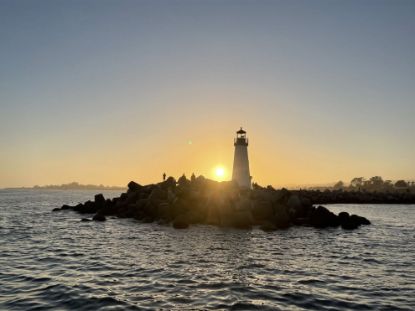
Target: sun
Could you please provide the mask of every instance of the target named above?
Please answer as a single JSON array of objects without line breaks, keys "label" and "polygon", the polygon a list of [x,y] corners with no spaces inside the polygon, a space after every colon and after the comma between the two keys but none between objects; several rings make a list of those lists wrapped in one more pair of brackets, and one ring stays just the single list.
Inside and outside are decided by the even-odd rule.
[{"label": "sun", "polygon": [[215,175],[216,179],[220,181],[224,179],[225,175],[225,170],[223,166],[217,166],[214,170]]}]

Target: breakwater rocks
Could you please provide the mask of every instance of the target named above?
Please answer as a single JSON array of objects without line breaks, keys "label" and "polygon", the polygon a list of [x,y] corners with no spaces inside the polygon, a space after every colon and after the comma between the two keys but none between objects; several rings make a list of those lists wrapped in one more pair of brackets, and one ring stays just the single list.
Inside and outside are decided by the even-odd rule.
[{"label": "breakwater rocks", "polygon": [[[82,214],[94,214],[91,220],[100,221],[105,221],[107,216],[116,216],[122,218],[133,218],[143,222],[157,222],[161,224],[169,224],[178,229],[184,229],[193,224],[206,224],[244,229],[249,229],[253,226],[257,226],[266,231],[287,228],[294,225],[310,226],[318,228],[335,227],[340,226],[345,229],[355,229],[362,225],[371,224],[366,218],[344,212],[336,215],[323,206],[314,207],[312,201],[306,197],[285,189],[277,190],[270,187],[266,188],[256,187],[252,190],[242,190],[233,182],[218,182],[206,179],[202,176],[188,180],[184,175],[177,180],[172,177],[161,183],[142,186],[132,181],[128,185],[128,191],[113,199],[105,199],[102,194],[95,195],[94,201],[89,201],[73,206],[65,205],[53,211],[66,210],[73,210]],[[88,221],[84,217],[82,221]]]},{"label": "breakwater rocks", "polygon": [[315,190],[296,190],[292,193],[309,200],[315,204],[333,204],[340,203],[347,204],[351,203],[358,204],[415,204],[415,193],[407,192],[379,192],[357,191],[327,190],[323,191]]}]

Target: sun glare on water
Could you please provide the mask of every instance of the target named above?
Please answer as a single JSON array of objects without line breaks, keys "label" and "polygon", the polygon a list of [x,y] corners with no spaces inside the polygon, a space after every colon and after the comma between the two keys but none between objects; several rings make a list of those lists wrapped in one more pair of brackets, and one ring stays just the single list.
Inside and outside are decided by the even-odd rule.
[{"label": "sun glare on water", "polygon": [[224,179],[225,175],[225,171],[224,167],[220,166],[217,166],[214,171],[216,179],[219,181],[222,181]]}]

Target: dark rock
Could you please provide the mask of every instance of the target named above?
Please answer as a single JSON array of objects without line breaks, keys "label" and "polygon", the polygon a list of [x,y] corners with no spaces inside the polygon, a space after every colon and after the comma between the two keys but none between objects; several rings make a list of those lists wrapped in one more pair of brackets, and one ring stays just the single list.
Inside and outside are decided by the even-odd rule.
[{"label": "dark rock", "polygon": [[190,185],[190,181],[188,180],[184,174],[178,179],[177,184],[178,182],[178,184],[181,188],[185,188],[189,186]]},{"label": "dark rock", "polygon": [[189,227],[189,225],[184,216],[178,216],[173,222],[173,227],[176,229],[185,229]]},{"label": "dark rock", "polygon": [[73,207],[65,204],[61,207],[62,210],[66,210],[73,209]]},{"label": "dark rock", "polygon": [[302,203],[300,199],[297,194],[296,196],[295,194],[290,196],[286,204],[290,210],[291,209],[296,210],[301,208],[302,207]]},{"label": "dark rock", "polygon": [[166,200],[167,198],[167,191],[162,189],[159,187],[155,187],[151,192],[148,198],[149,200],[153,201],[162,200]]},{"label": "dark rock", "polygon": [[338,216],[331,212],[326,208],[322,206],[318,206],[310,216],[310,223],[313,227],[320,228],[332,227],[339,226],[340,224],[338,217]]},{"label": "dark rock", "polygon": [[127,186],[128,186],[128,191],[132,192],[137,191],[138,191],[143,187],[137,183],[133,181],[130,181]]},{"label": "dark rock", "polygon": [[299,217],[292,220],[292,221],[294,225],[301,226],[305,226],[309,225],[309,218],[303,217]]},{"label": "dark rock", "polygon": [[252,210],[252,215],[255,221],[260,222],[262,222],[273,218],[274,214],[274,209],[273,211],[272,203],[269,201],[255,201]]},{"label": "dark rock", "polygon": [[60,208],[54,208],[52,211],[54,212],[63,210]]},{"label": "dark rock", "polygon": [[100,209],[105,207],[106,202],[104,197],[103,194],[96,194],[94,198],[94,202],[96,206],[97,209]]},{"label": "dark rock", "polygon": [[251,229],[252,227],[253,221],[253,217],[250,211],[246,210],[242,210],[244,211],[237,211],[232,214],[232,225],[234,228],[241,229]]},{"label": "dark rock", "polygon": [[370,223],[371,222],[364,217],[356,215],[350,215],[352,216],[343,219],[341,223],[342,228],[345,229],[355,229],[359,227],[361,225],[369,225]]},{"label": "dark rock", "polygon": [[274,224],[277,228],[281,229],[285,229],[291,226],[291,220],[289,215],[286,209],[284,208],[280,208],[275,210],[274,220]]},{"label": "dark rock", "polygon": [[172,212],[170,207],[168,203],[166,202],[161,202],[158,204],[157,211],[157,218],[159,218],[165,220],[170,220],[172,217]]},{"label": "dark rock", "polygon": [[127,201],[128,197],[128,194],[126,193],[122,193],[120,196],[119,200],[124,202]]},{"label": "dark rock", "polygon": [[345,212],[340,212],[338,216],[339,218],[340,224],[342,224],[348,221],[349,217],[350,217],[349,213]]},{"label": "dark rock", "polygon": [[176,186],[176,182],[175,178],[174,178],[170,176],[163,182],[159,183],[159,184],[161,188],[162,189],[167,191],[169,189],[174,189]]},{"label": "dark rock", "polygon": [[106,198],[103,208],[100,208],[99,211],[102,214],[107,216],[112,215],[116,215],[118,211],[118,209],[116,205],[113,200],[107,199]]},{"label": "dark rock", "polygon": [[275,198],[278,203],[285,204],[288,200],[291,194],[286,188],[282,188],[281,190],[276,191],[276,193]]},{"label": "dark rock", "polygon": [[93,218],[94,221],[106,221],[106,217],[103,215],[98,213],[94,215]]},{"label": "dark rock", "polygon": [[278,229],[276,225],[271,222],[268,221],[264,223],[260,226],[261,231],[262,230],[268,232],[274,231]]},{"label": "dark rock", "polygon": [[341,222],[341,227],[344,229],[351,230],[355,229],[359,227],[358,223],[351,221],[350,218],[348,220],[342,223]]},{"label": "dark rock", "polygon": [[144,217],[142,220],[143,223],[150,223],[154,222],[154,218],[147,216],[148,217]]},{"label": "dark rock", "polygon": [[91,220],[87,218],[83,218],[82,217],[81,222],[90,222]]},{"label": "dark rock", "polygon": [[80,212],[81,213],[96,213],[98,209],[97,205],[93,202],[92,201],[88,201],[84,203],[83,207]]},{"label": "dark rock", "polygon": [[360,225],[369,225],[371,224],[369,220],[364,217],[356,215],[351,215],[350,217],[352,220],[353,221],[359,224]]}]

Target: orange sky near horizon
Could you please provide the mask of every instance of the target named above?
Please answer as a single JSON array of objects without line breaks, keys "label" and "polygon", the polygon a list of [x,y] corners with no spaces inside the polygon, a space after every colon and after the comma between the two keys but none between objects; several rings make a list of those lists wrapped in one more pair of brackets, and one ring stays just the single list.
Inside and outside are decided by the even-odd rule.
[{"label": "orange sky near horizon", "polygon": [[[104,137],[86,150],[76,149],[59,151],[59,145],[52,144],[52,148],[47,150],[47,154],[38,153],[35,157],[26,157],[22,154],[20,159],[13,159],[19,162],[19,166],[8,170],[8,175],[2,174],[1,187],[59,184],[77,181],[83,184],[99,184],[124,186],[131,180],[144,184],[161,181],[163,172],[177,178],[184,173],[189,177],[192,173],[216,180],[215,167],[222,166],[225,170],[224,180],[231,179],[234,147],[235,127],[226,132],[219,128],[213,129],[206,127],[190,135],[185,129],[168,130],[165,134],[161,132],[152,137],[137,139],[137,144],[124,143],[114,146],[106,145]],[[334,150],[305,148],[300,141],[293,141],[280,134],[280,138],[266,131],[266,125],[246,129],[249,141],[248,150],[253,181],[263,185],[272,185],[276,187],[294,187],[304,185],[319,185],[331,183],[341,179],[347,182],[365,172],[367,178],[377,175],[390,179],[410,178],[403,169],[400,175],[395,175],[382,169],[383,159],[375,159],[370,163],[363,163],[357,159],[351,160],[353,153],[340,155]],[[156,135],[161,144],[155,144],[151,141]],[[399,169],[397,164],[393,170]],[[47,157],[47,161],[41,161]]]}]

